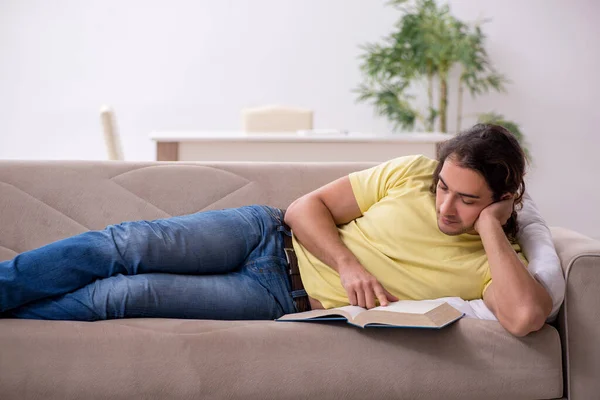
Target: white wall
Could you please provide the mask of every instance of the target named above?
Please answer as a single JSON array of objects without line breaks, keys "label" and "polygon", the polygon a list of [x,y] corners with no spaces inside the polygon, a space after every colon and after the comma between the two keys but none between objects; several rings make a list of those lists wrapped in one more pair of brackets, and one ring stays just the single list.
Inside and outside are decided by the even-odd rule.
[{"label": "white wall", "polygon": [[[154,130],[239,130],[241,107],[274,103],[296,105],[314,109],[316,128],[337,128],[384,133],[391,128],[385,120],[374,116],[370,105],[356,104],[351,91],[361,80],[358,64],[359,44],[376,40],[389,32],[398,15],[381,0],[249,0],[156,1],[1,0],[0,5],[0,159],[105,159],[98,117],[98,107],[105,102],[115,106],[127,160],[153,160],[155,148],[147,135]],[[600,239],[600,185],[596,166],[600,144],[600,114],[594,94],[600,93],[600,45],[600,26],[594,22],[600,11],[600,3],[593,0],[562,1],[558,0],[455,0],[450,2],[456,15],[467,20],[491,16],[485,30],[489,37],[489,51],[498,69],[510,77],[513,83],[506,95],[494,94],[465,102],[466,113],[497,110],[520,122],[529,139],[535,160],[529,179],[529,187],[550,224],[569,227]]]}]

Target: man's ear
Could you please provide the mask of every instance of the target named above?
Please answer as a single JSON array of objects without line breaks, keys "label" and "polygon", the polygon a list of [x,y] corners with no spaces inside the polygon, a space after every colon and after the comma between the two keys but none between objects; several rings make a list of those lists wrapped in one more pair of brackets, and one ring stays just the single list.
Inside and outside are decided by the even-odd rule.
[{"label": "man's ear", "polygon": [[503,194],[500,199],[501,201],[510,199],[514,197],[514,194],[512,193],[508,193],[508,192],[504,194]]}]

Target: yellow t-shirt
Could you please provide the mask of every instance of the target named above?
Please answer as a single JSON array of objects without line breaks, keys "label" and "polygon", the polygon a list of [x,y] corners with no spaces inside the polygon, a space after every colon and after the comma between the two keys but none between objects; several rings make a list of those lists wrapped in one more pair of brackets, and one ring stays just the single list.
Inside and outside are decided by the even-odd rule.
[{"label": "yellow t-shirt", "polygon": [[[450,237],[438,229],[435,205],[435,196],[429,191],[437,161],[421,156],[409,156],[394,159],[369,169],[349,174],[353,191],[363,216],[337,228],[341,239],[364,267],[389,291],[400,299],[418,300],[445,297],[460,297],[466,300],[482,298],[483,290],[492,281],[487,257],[479,235],[465,234]],[[339,307],[349,304],[346,292],[341,284],[339,274],[310,253],[294,238],[294,247],[298,260],[303,283],[308,294],[321,302],[325,308]]]}]

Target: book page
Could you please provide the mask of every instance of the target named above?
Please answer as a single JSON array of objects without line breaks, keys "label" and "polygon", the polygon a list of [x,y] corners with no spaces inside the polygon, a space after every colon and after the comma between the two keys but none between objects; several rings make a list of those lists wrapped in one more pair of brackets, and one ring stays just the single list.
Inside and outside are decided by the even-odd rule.
[{"label": "book page", "polygon": [[399,312],[417,314],[424,314],[432,310],[445,302],[441,301],[429,300],[411,301],[413,300],[401,300],[401,301],[389,303],[389,306],[381,306],[373,308],[372,310],[384,311],[393,312]]},{"label": "book page", "polygon": [[339,310],[343,310],[349,314],[350,314],[351,318],[353,319],[359,314],[362,312],[367,311],[367,309],[357,306],[353,306],[349,305],[351,306],[337,307],[339,308],[330,309],[329,311]]},{"label": "book page", "polygon": [[324,320],[331,319],[345,319],[343,320],[353,319],[357,315],[367,310],[360,307],[352,306],[344,306],[346,307],[341,307],[329,309],[318,309],[297,313],[287,314],[277,319],[278,320],[292,321],[301,320],[309,320],[313,319],[316,320],[320,319]]}]

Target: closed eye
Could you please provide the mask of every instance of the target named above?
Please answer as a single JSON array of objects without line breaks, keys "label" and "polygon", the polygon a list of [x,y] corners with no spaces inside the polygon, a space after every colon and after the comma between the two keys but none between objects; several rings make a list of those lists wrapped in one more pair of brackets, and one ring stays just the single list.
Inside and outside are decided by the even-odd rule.
[{"label": "closed eye", "polygon": [[[456,194],[460,195],[462,200],[464,204],[469,205],[475,204],[472,202],[465,202],[464,200],[465,196],[467,198],[480,199],[480,196],[469,194],[459,192]],[[445,183],[441,176],[439,176],[438,187],[444,191],[445,193],[449,190],[447,185]]]},{"label": "closed eye", "polygon": [[[440,181],[438,184],[438,188],[445,192],[447,192],[448,191],[448,187],[444,186]],[[461,197],[463,204],[467,205],[471,205],[476,204],[473,202],[465,201],[465,198],[463,197]]]}]

